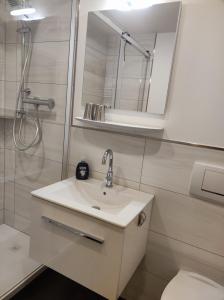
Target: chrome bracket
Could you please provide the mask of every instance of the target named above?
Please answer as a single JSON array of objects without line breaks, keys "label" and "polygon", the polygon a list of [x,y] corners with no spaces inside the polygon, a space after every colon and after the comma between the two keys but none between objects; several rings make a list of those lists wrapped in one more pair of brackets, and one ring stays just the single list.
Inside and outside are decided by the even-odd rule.
[{"label": "chrome bracket", "polygon": [[138,221],[138,226],[141,227],[144,223],[147,217],[145,212],[143,211],[139,214]]}]

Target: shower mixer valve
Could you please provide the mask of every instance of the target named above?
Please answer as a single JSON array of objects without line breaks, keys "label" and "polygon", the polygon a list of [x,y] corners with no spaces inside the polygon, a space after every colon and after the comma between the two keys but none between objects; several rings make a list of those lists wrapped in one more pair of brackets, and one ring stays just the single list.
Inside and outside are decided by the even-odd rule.
[{"label": "shower mixer valve", "polygon": [[28,87],[27,89],[23,90],[24,96],[25,96],[22,101],[22,103],[31,104],[32,104],[37,107],[39,107],[40,105],[47,106],[51,111],[55,106],[55,100],[51,98],[47,99],[42,99],[39,97],[30,97],[31,93],[31,91]]}]

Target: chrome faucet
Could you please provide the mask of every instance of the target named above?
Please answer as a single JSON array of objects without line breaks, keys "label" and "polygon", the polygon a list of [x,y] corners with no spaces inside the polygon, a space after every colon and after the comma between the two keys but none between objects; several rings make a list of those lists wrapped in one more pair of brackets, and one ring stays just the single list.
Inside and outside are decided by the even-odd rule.
[{"label": "chrome faucet", "polygon": [[106,163],[106,161],[109,155],[109,167],[105,180],[106,178],[106,187],[112,187],[113,185],[113,151],[111,149],[107,149],[104,153],[102,160],[102,164],[105,165]]}]

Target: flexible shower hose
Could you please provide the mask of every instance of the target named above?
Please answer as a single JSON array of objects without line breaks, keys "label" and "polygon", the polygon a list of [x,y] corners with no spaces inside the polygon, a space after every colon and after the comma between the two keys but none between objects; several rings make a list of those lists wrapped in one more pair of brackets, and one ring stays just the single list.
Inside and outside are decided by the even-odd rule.
[{"label": "flexible shower hose", "polygon": [[[42,139],[42,131],[40,123],[38,110],[38,106],[35,106],[35,118],[29,113],[24,110],[22,105],[23,97],[23,89],[25,81],[25,78],[27,74],[32,53],[32,33],[29,27],[25,26],[29,34],[28,47],[21,75],[21,79],[20,81],[16,99],[16,104],[14,120],[13,125],[13,139],[15,146],[19,151],[23,151],[27,150],[36,145],[40,143]],[[23,128],[26,121],[31,121],[34,125],[35,129],[35,133],[30,143],[26,143],[23,137]],[[18,131],[17,128],[17,124],[19,124]],[[24,23],[23,26],[24,28]]]}]

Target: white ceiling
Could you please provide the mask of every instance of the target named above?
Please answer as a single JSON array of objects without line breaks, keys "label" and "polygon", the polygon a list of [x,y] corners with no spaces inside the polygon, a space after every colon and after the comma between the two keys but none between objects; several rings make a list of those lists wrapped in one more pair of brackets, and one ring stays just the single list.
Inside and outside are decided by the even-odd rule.
[{"label": "white ceiling", "polygon": [[100,12],[104,14],[108,17],[117,25],[123,30],[132,33],[142,33],[165,32],[175,32],[176,30],[180,7],[181,3],[179,1],[177,2],[166,3],[154,5],[151,7],[144,9],[135,10],[129,11],[109,10]]},{"label": "white ceiling", "polygon": [[89,13],[88,18],[88,34],[89,34],[93,37],[95,37],[99,35],[104,35],[105,37],[105,39],[108,35],[115,34],[115,31],[110,27],[106,24],[93,13]]}]

